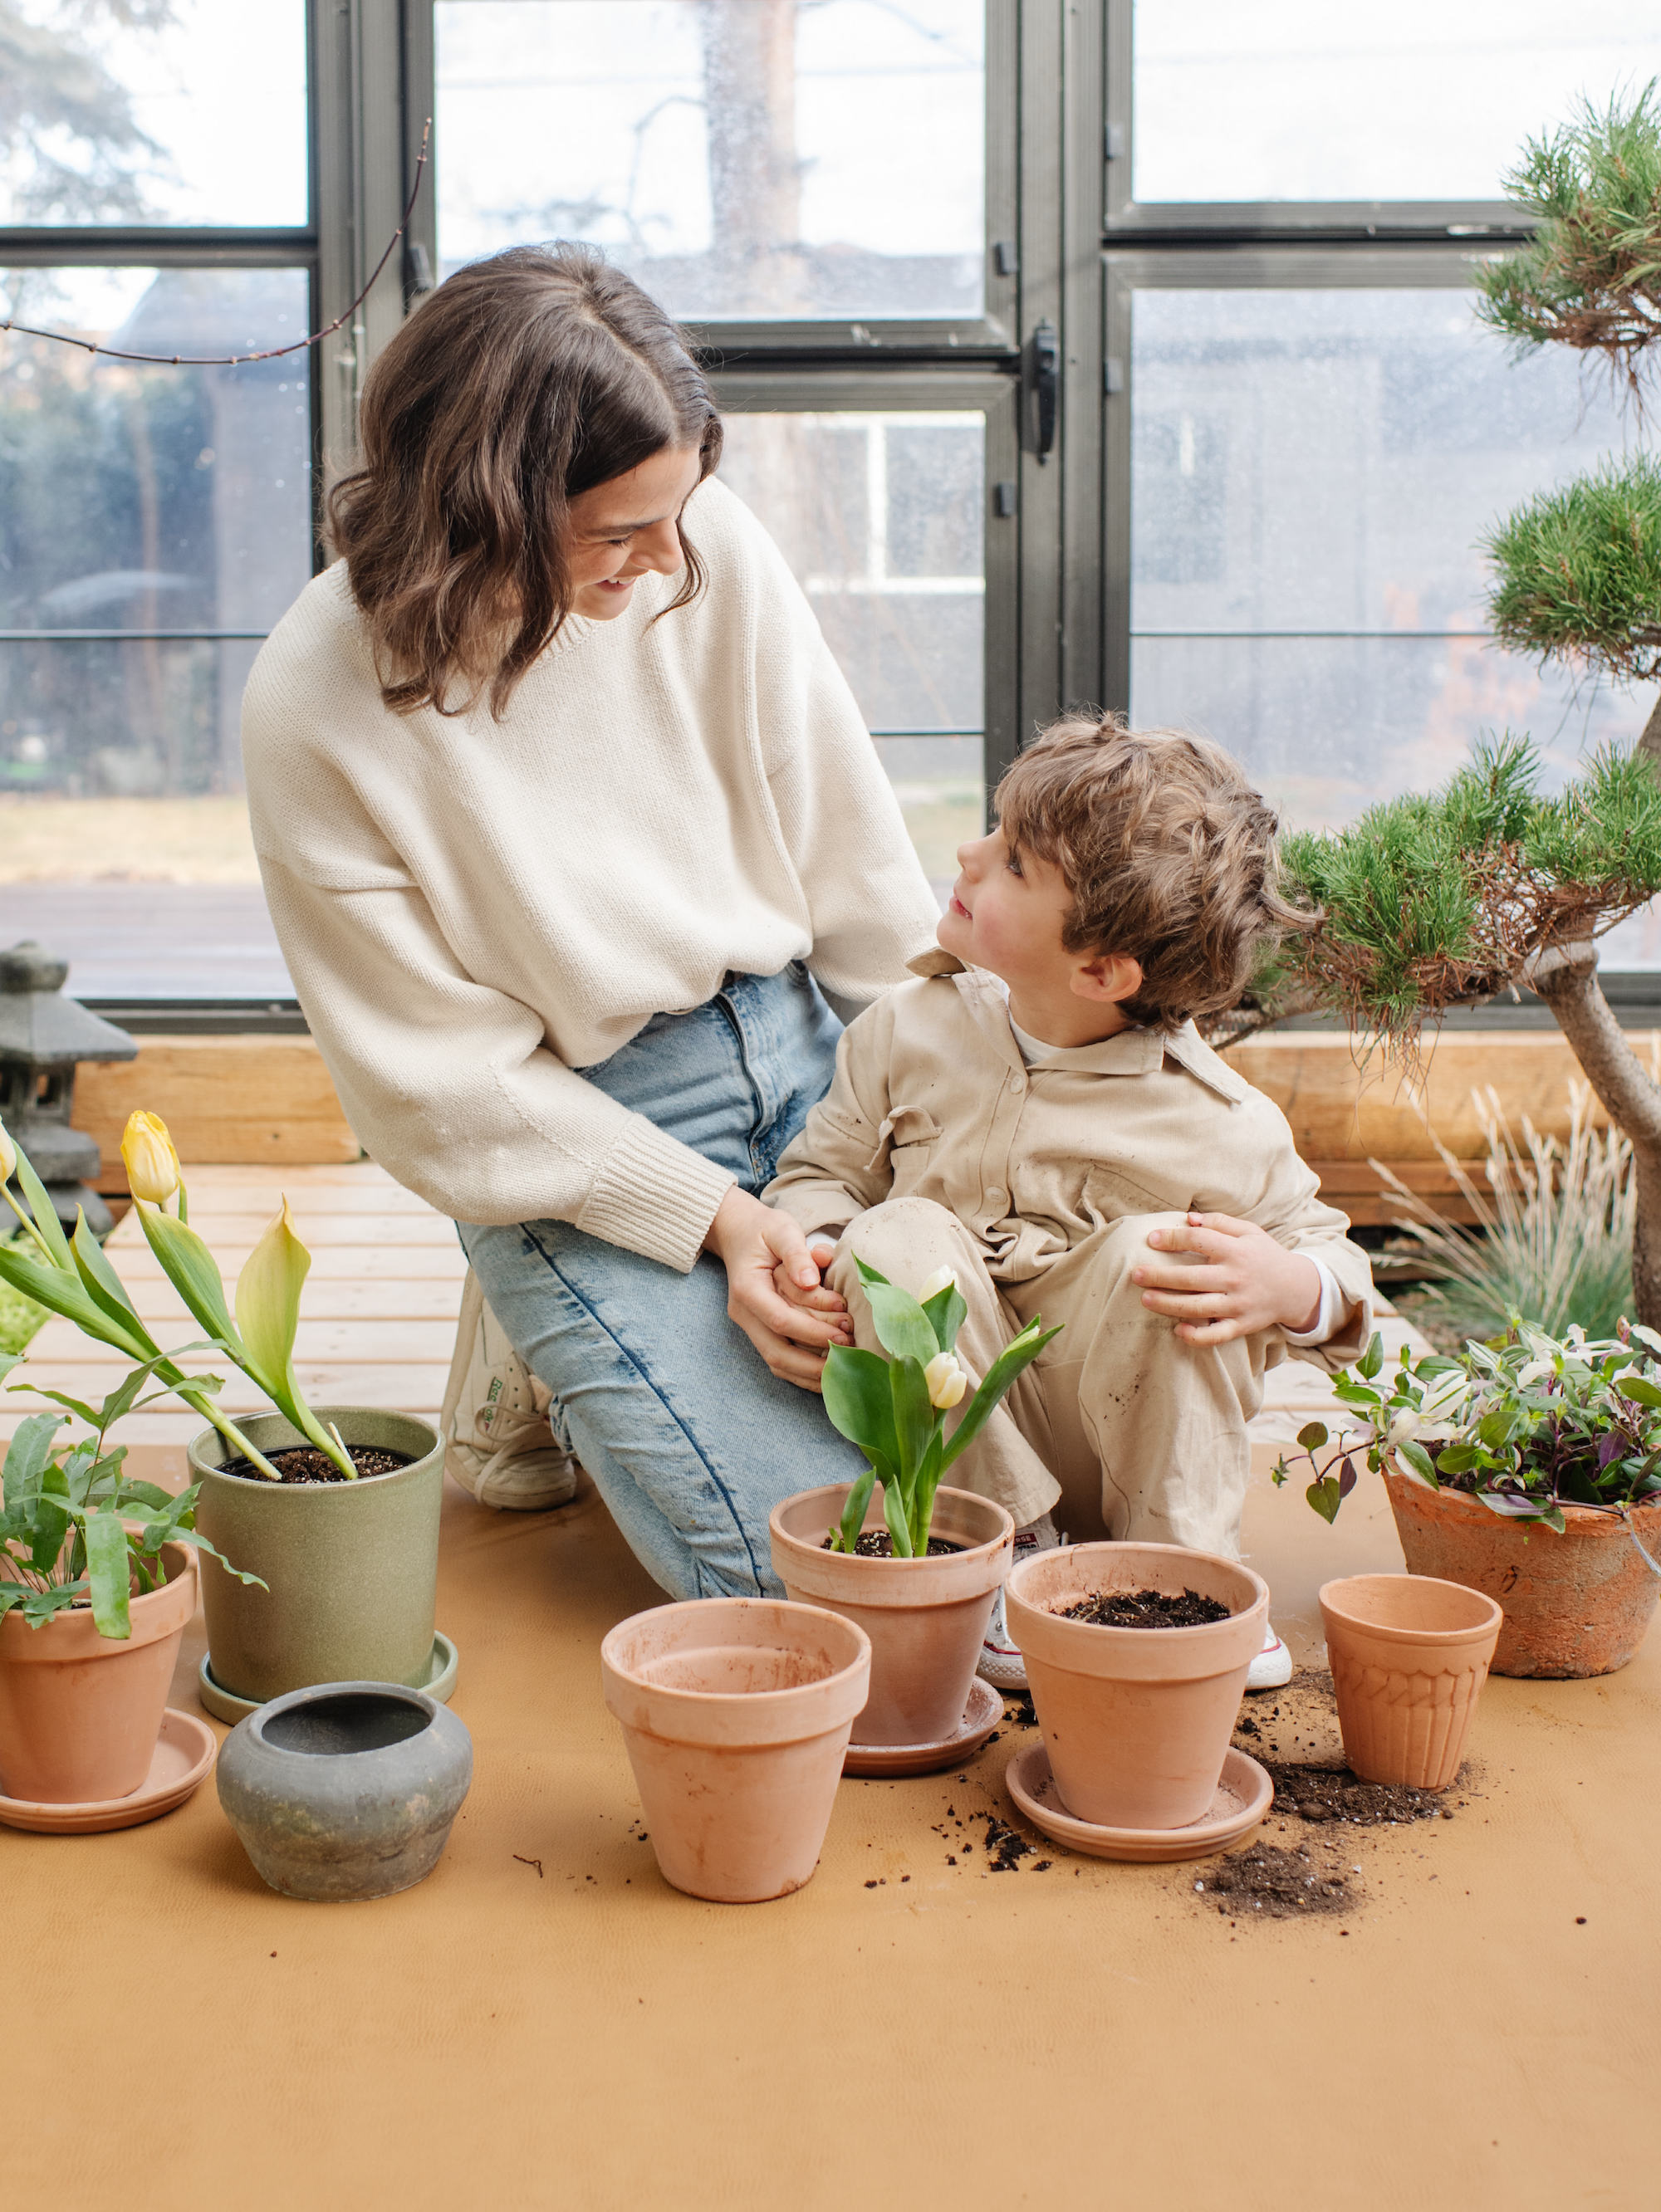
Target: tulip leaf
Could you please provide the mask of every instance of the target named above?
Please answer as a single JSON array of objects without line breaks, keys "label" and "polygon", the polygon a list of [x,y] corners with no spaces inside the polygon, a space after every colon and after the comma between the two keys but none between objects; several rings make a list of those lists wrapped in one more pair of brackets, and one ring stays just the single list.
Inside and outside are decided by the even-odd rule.
[{"label": "tulip leaf", "polygon": [[88,1514],[83,1524],[88,1560],[88,1576],[94,1620],[101,1637],[114,1639],[127,1638],[131,1634],[129,1594],[132,1576],[126,1530],[119,1516],[111,1510]]},{"label": "tulip leaf", "polygon": [[888,1279],[855,1254],[854,1257],[862,1284],[884,1285],[888,1284]]},{"label": "tulip leaf", "polygon": [[909,1357],[922,1367],[940,1350],[934,1326],[911,1293],[891,1285],[867,1284],[865,1287],[878,1337],[886,1351],[894,1357]]},{"label": "tulip leaf", "polygon": [[[243,1348],[225,1301],[220,1270],[204,1239],[186,1224],[146,1204],[135,1202],[143,1232],[156,1258],[198,1325],[244,1364]],[[247,1370],[270,1395],[270,1384],[251,1363]]]},{"label": "tulip leaf", "polygon": [[236,1319],[252,1373],[271,1391],[267,1377],[289,1380],[302,1288],[310,1266],[310,1255],[293,1231],[286,1200],[279,1213],[265,1229],[242,1269],[235,1289]]},{"label": "tulip leaf", "polygon": [[70,1249],[52,1200],[21,1147],[17,1146],[16,1179],[21,1187],[37,1230],[59,1269],[72,1275],[75,1271]]},{"label": "tulip leaf", "polygon": [[128,1294],[95,1237],[88,1230],[83,1213],[78,1209],[73,1242],[73,1258],[82,1282],[88,1296],[113,1317],[131,1326],[139,1320]]},{"label": "tulip leaf", "polygon": [[863,1528],[864,1518],[878,1474],[874,1461],[852,1486],[836,1532],[837,1540],[832,1547],[846,1553],[853,1553]]},{"label": "tulip leaf", "polygon": [[894,1556],[906,1558],[913,1556],[909,1527],[898,1483],[891,1482],[884,1485],[883,1494],[885,1517],[891,1538]]},{"label": "tulip leaf", "polygon": [[943,1431],[937,1426],[917,1470],[911,1504],[910,1522],[914,1556],[927,1556],[934,1502],[944,1468]]},{"label": "tulip leaf", "polygon": [[27,1255],[15,1245],[0,1244],[0,1279],[36,1302],[73,1322],[87,1334],[140,1359],[155,1348],[147,1342],[142,1342],[131,1322],[119,1323],[91,1300],[72,1264],[62,1272]]},{"label": "tulip leaf", "polygon": [[910,1507],[916,1474],[936,1428],[936,1411],[931,1402],[922,1364],[911,1356],[898,1356],[890,1364],[889,1373],[895,1430],[898,1446],[897,1468],[906,1505]]},{"label": "tulip leaf", "polygon": [[833,1345],[829,1351],[820,1382],[828,1414],[837,1431],[863,1450],[885,1480],[899,1461],[887,1362],[873,1352]]},{"label": "tulip leaf", "polygon": [[966,1408],[944,1452],[943,1467],[950,1467],[977,1436],[1015,1380],[1062,1330],[1064,1324],[1044,1331],[1037,1316],[1007,1346],[989,1370]]},{"label": "tulip leaf", "polygon": [[928,1321],[940,1351],[954,1352],[958,1332],[967,1315],[967,1305],[955,1283],[946,1285],[922,1304],[922,1310]]}]

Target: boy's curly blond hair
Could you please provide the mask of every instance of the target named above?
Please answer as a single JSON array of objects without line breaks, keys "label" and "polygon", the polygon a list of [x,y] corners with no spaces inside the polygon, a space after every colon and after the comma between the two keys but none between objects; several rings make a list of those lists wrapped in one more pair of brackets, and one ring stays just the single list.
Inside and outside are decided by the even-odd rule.
[{"label": "boy's curly blond hair", "polygon": [[1063,947],[1133,956],[1142,968],[1142,988],[1122,1009],[1135,1024],[1169,1030],[1237,1005],[1269,947],[1287,933],[1308,931],[1319,917],[1294,907],[1280,894],[1275,842],[1278,818],[1228,753],[1209,740],[1168,730],[1130,732],[1119,714],[1096,716],[1092,711],[1066,715],[1046,729],[1019,757],[998,786],[994,800],[1009,844],[1036,854],[1058,868],[1074,902],[1062,928]]}]

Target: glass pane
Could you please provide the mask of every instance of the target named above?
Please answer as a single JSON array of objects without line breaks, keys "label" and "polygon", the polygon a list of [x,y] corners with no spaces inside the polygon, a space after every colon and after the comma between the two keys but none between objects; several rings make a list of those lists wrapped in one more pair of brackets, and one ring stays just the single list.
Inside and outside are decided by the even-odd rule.
[{"label": "glass pane", "polygon": [[306,0],[9,0],[4,13],[16,26],[4,45],[4,96],[0,109],[0,223],[299,226],[308,221]]},{"label": "glass pane", "polygon": [[1483,532],[1526,495],[1590,467],[1631,428],[1607,393],[1550,349],[1519,364],[1476,323],[1463,290],[1140,292],[1133,307],[1132,708],[1136,721],[1203,730],[1241,757],[1290,823],[1334,826],[1375,799],[1441,781],[1482,731],[1527,731],[1545,756],[1548,780],[1561,780],[1587,745],[1637,734],[1649,702],[1491,647],[1485,640]]},{"label": "glass pane", "polygon": [[[226,370],[146,368],[89,357],[61,344],[0,335],[0,885],[93,884],[87,921],[105,957],[149,973],[149,995],[183,995],[240,966],[248,995],[270,995],[274,951],[242,802],[238,735],[242,689],[260,641],[311,574],[310,408],[307,354]],[[0,276],[6,312],[142,351],[216,353],[305,333],[309,292],[306,272],[122,270],[15,270]],[[0,895],[0,929],[46,935],[28,920],[37,893]],[[218,887],[200,906],[157,886]],[[236,885],[248,915],[233,929],[222,909]]]},{"label": "glass pane", "polygon": [[984,421],[980,412],[860,414],[737,414],[727,416],[722,477],[765,524],[803,586],[874,736],[930,878],[949,884],[956,846],[982,826]]},{"label": "glass pane", "polygon": [[599,244],[673,313],[688,318],[967,317],[981,313],[983,270],[983,52],[982,0],[436,0],[438,240],[444,270],[514,242],[574,236]]},{"label": "glass pane", "polygon": [[1134,195],[1141,203],[1500,199],[1500,179],[1529,137],[1565,118],[1573,99],[1583,92],[1602,105],[1621,86],[1641,86],[1658,70],[1655,13],[1632,0],[1400,0],[1390,8],[1338,7],[1325,0],[1135,0]]}]

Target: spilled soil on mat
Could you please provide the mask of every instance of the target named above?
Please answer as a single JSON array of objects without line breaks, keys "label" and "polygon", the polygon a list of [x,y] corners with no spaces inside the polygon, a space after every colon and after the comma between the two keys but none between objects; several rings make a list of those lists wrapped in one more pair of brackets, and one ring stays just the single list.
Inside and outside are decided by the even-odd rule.
[{"label": "spilled soil on mat", "polygon": [[1349,1913],[1359,1902],[1343,1871],[1316,1865],[1307,1850],[1287,1849],[1259,1842],[1246,1850],[1215,1863],[1205,1875],[1195,1877],[1194,1887],[1207,1902],[1215,1899],[1218,1913],[1236,1921],[1247,1917],[1272,1918],[1304,1917]]}]

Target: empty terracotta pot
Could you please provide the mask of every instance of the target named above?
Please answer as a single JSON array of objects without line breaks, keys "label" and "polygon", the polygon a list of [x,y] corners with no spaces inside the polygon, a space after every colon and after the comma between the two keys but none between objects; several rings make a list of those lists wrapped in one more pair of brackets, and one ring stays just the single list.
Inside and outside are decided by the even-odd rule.
[{"label": "empty terracotta pot", "polygon": [[[849,1486],[837,1484],[799,1493],[776,1506],[770,1518],[772,1563],[790,1598],[826,1607],[856,1624],[871,1640],[870,1696],[855,1726],[853,1740],[861,1746],[928,1745],[940,1742],[961,1725],[995,1594],[1010,1570],[1015,1524],[1005,1509],[973,1493],[941,1487],[935,1495],[931,1534],[963,1547],[953,1553],[913,1560],[866,1557],[824,1550],[824,1540],[846,1505]],[[880,1504],[873,1502],[862,1525],[872,1530],[886,1528]]]},{"label": "empty terracotta pot", "polygon": [[1319,1595],[1346,1757],[1363,1779],[1432,1790],[1445,1789],[1457,1773],[1475,1706],[1502,1625],[1501,1607],[1492,1598],[1458,1583],[1421,1576],[1372,1574],[1338,1579],[1322,1587]]},{"label": "empty terracotta pot", "polygon": [[[1498,1601],[1505,1614],[1489,1671],[1510,1677],[1583,1678],[1615,1671],[1632,1659],[1655,1613],[1661,1580],[1640,1557],[1620,1518],[1589,1509],[1565,1506],[1566,1531],[1505,1520],[1472,1498],[1449,1488],[1435,1489],[1386,1465],[1384,1477],[1409,1572],[1460,1583]],[[1650,1552],[1661,1559],[1661,1502],[1634,1508],[1632,1524]]]},{"label": "empty terracotta pot", "polygon": [[108,1640],[100,1636],[89,1609],[78,1607],[59,1613],[39,1629],[29,1628],[15,1611],[0,1621],[0,1795],[40,1803],[86,1803],[131,1796],[144,1784],[155,1753],[182,1632],[195,1612],[198,1593],[197,1554],[189,1546],[172,1542],[162,1547],[166,1585],[130,1601],[131,1638]]},{"label": "empty terracotta pot", "polygon": [[625,1620],[605,1637],[601,1653],[605,1700],[623,1727],[649,1837],[666,1881],[690,1894],[719,1902],[751,1902],[787,1895],[811,1880],[824,1837],[855,1717],[866,1701],[870,1668],[870,1642],[857,1626],[820,1608],[774,1600],[714,1599],[666,1605]]},{"label": "empty terracotta pot", "polygon": [[[1006,1584],[1006,1617],[1023,1657],[1056,1788],[1074,1816],[1099,1826],[1166,1830],[1186,1826],[1204,1815],[1215,1794],[1251,1659],[1262,1644],[1269,1588],[1251,1570],[1220,1557],[1158,1544],[1099,1543],[1048,1551],[1016,1566]],[[1231,1607],[1229,1619],[1197,1626],[1166,1629],[1106,1627],[1059,1618],[1060,1609],[1089,1594],[1150,1588],[1175,1595],[1189,1589]]]}]

